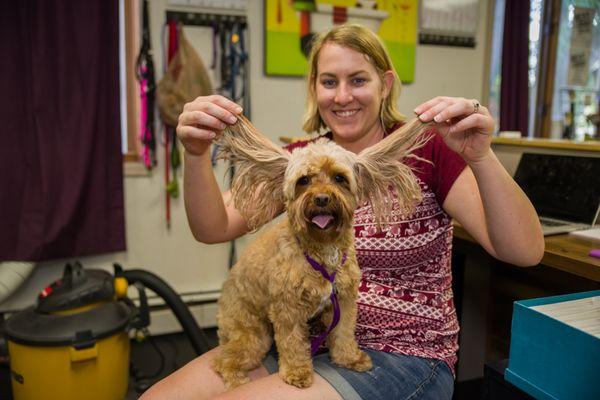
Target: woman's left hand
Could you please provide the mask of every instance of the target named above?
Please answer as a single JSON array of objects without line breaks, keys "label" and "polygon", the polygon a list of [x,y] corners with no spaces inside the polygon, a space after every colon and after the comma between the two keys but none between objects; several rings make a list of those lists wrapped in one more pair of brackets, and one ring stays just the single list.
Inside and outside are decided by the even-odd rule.
[{"label": "woman's left hand", "polygon": [[416,107],[414,111],[423,122],[434,121],[438,130],[442,135],[447,145],[454,151],[460,154],[468,164],[476,163],[486,158],[491,150],[491,140],[495,125],[494,121],[486,107],[482,106],[477,100],[451,97],[437,97]]}]

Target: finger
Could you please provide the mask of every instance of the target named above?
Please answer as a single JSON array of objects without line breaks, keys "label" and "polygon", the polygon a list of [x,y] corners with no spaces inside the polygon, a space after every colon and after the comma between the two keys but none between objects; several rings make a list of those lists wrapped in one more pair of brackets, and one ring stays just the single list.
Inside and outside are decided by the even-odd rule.
[{"label": "finger", "polygon": [[233,124],[237,122],[237,115],[224,108],[219,105],[212,103],[203,103],[203,111],[227,124]]},{"label": "finger", "polygon": [[454,103],[443,109],[439,110],[439,112],[432,117],[437,123],[450,120],[455,119],[461,119],[473,113],[473,105],[466,100],[461,100]]},{"label": "finger", "polygon": [[446,101],[450,98],[442,96],[438,96],[426,102],[421,104],[414,109],[414,112],[418,115],[422,114],[423,113],[430,109],[430,108],[443,101]]},{"label": "finger", "polygon": [[222,121],[202,111],[191,111],[189,112],[185,112],[180,115],[179,122],[182,125],[199,125],[205,128],[213,128],[219,130],[223,130],[227,125]]},{"label": "finger", "polygon": [[467,117],[462,119],[458,122],[449,128],[449,133],[454,133],[463,132],[469,129],[473,129],[480,133],[485,134],[493,134],[493,126],[491,118],[478,113],[472,114]]},{"label": "finger", "polygon": [[205,110],[209,104],[213,104],[219,107],[224,109],[230,113],[234,115],[240,114],[244,110],[238,104],[230,100],[223,96],[219,95],[213,95],[209,96],[202,96],[198,97],[191,102],[185,104],[182,111],[192,111]]},{"label": "finger", "polygon": [[189,139],[204,140],[206,141],[214,139],[216,136],[216,132],[187,125],[185,126],[179,126],[177,129],[177,134],[181,141],[182,140]]},{"label": "finger", "polygon": [[483,115],[486,116],[490,116],[491,118],[491,115],[488,109],[484,106],[480,104],[479,110],[478,113]]},{"label": "finger", "polygon": [[[436,116],[444,110],[451,106],[451,103],[449,103],[443,100],[434,105],[426,111],[419,115],[419,117],[423,122],[427,122],[432,120]],[[441,122],[446,120],[438,120],[435,122]]]},{"label": "finger", "polygon": [[208,97],[212,103],[216,104],[227,110],[233,114],[240,114],[243,110],[241,106],[229,99],[223,96],[219,95],[212,95]]}]

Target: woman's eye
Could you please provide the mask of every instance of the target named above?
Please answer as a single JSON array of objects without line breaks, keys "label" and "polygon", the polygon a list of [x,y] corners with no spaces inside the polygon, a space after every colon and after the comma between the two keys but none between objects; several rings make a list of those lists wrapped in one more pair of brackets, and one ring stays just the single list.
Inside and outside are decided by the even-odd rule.
[{"label": "woman's eye", "polygon": [[334,87],[335,85],[335,81],[331,79],[326,79],[328,80],[324,80],[321,82],[323,86],[328,88],[330,87]]},{"label": "woman's eye", "polygon": [[346,182],[346,178],[342,175],[340,174],[336,174],[334,178],[337,183],[342,183]]},{"label": "woman's eye", "polygon": [[306,176],[302,176],[304,177],[299,178],[297,182],[298,185],[302,185],[303,186],[308,184],[309,182],[309,178]]},{"label": "woman's eye", "polygon": [[354,78],[354,80],[353,81],[355,85],[359,85],[359,86],[364,84],[366,81],[366,79],[362,78]]}]

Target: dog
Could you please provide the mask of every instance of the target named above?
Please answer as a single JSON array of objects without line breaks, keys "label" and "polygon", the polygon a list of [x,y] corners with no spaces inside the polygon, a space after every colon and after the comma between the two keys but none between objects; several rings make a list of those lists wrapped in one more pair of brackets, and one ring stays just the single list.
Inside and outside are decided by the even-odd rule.
[{"label": "dog", "polygon": [[[337,365],[357,371],[366,371],[372,368],[371,358],[358,347],[355,337],[358,289],[360,274],[354,247],[353,214],[358,205],[370,200],[379,227],[385,226],[385,216],[392,206],[390,193],[394,193],[406,213],[410,212],[421,197],[420,188],[410,167],[401,162],[428,139],[422,133],[424,125],[417,119],[407,123],[399,130],[357,155],[326,139],[320,139],[290,153],[260,134],[244,117],[240,116],[237,123],[224,131],[219,141],[219,158],[229,160],[236,170],[232,183],[232,200],[253,231],[280,214],[283,205],[288,215],[266,230],[251,244],[233,267],[222,288],[217,316],[219,341],[222,350],[213,361],[213,369],[223,378],[226,388],[230,389],[249,381],[247,372],[260,366],[274,339],[279,357],[279,375],[286,383],[301,388],[309,387],[313,381],[312,355],[325,337],[331,360]],[[311,321],[319,320],[329,329],[311,342],[309,335]]]}]

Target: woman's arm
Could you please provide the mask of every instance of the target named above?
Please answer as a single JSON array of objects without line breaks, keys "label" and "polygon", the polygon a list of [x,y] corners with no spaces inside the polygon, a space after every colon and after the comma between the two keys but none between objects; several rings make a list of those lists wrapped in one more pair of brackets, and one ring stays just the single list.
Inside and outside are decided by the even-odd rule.
[{"label": "woman's arm", "polygon": [[187,218],[192,232],[196,240],[208,244],[230,241],[247,233],[249,229],[244,219],[230,201],[231,195],[229,191],[221,193],[212,169],[210,155],[201,156],[190,154],[186,152],[184,164],[184,199]]},{"label": "woman's arm", "polygon": [[212,140],[225,128],[226,124],[233,124],[238,119],[234,116],[241,112],[241,108],[233,102],[221,96],[208,96],[198,98],[192,102],[185,105],[182,113],[179,118],[177,133],[185,149],[184,162],[184,199],[187,217],[192,233],[198,241],[206,243],[214,243],[225,242],[236,238],[247,232],[248,228],[245,221],[240,214],[229,201],[230,193],[221,194],[219,187],[213,172],[210,156],[210,145]]},{"label": "woman's arm", "polygon": [[449,147],[461,155],[468,165],[455,182],[449,192],[443,205],[444,209],[464,227],[490,254],[503,261],[522,266],[535,265],[541,260],[544,252],[544,240],[538,217],[530,201],[500,163],[490,147],[494,123],[487,109],[475,101],[460,98],[438,97],[417,107],[415,111],[423,121],[435,120],[438,124],[438,129]]}]

